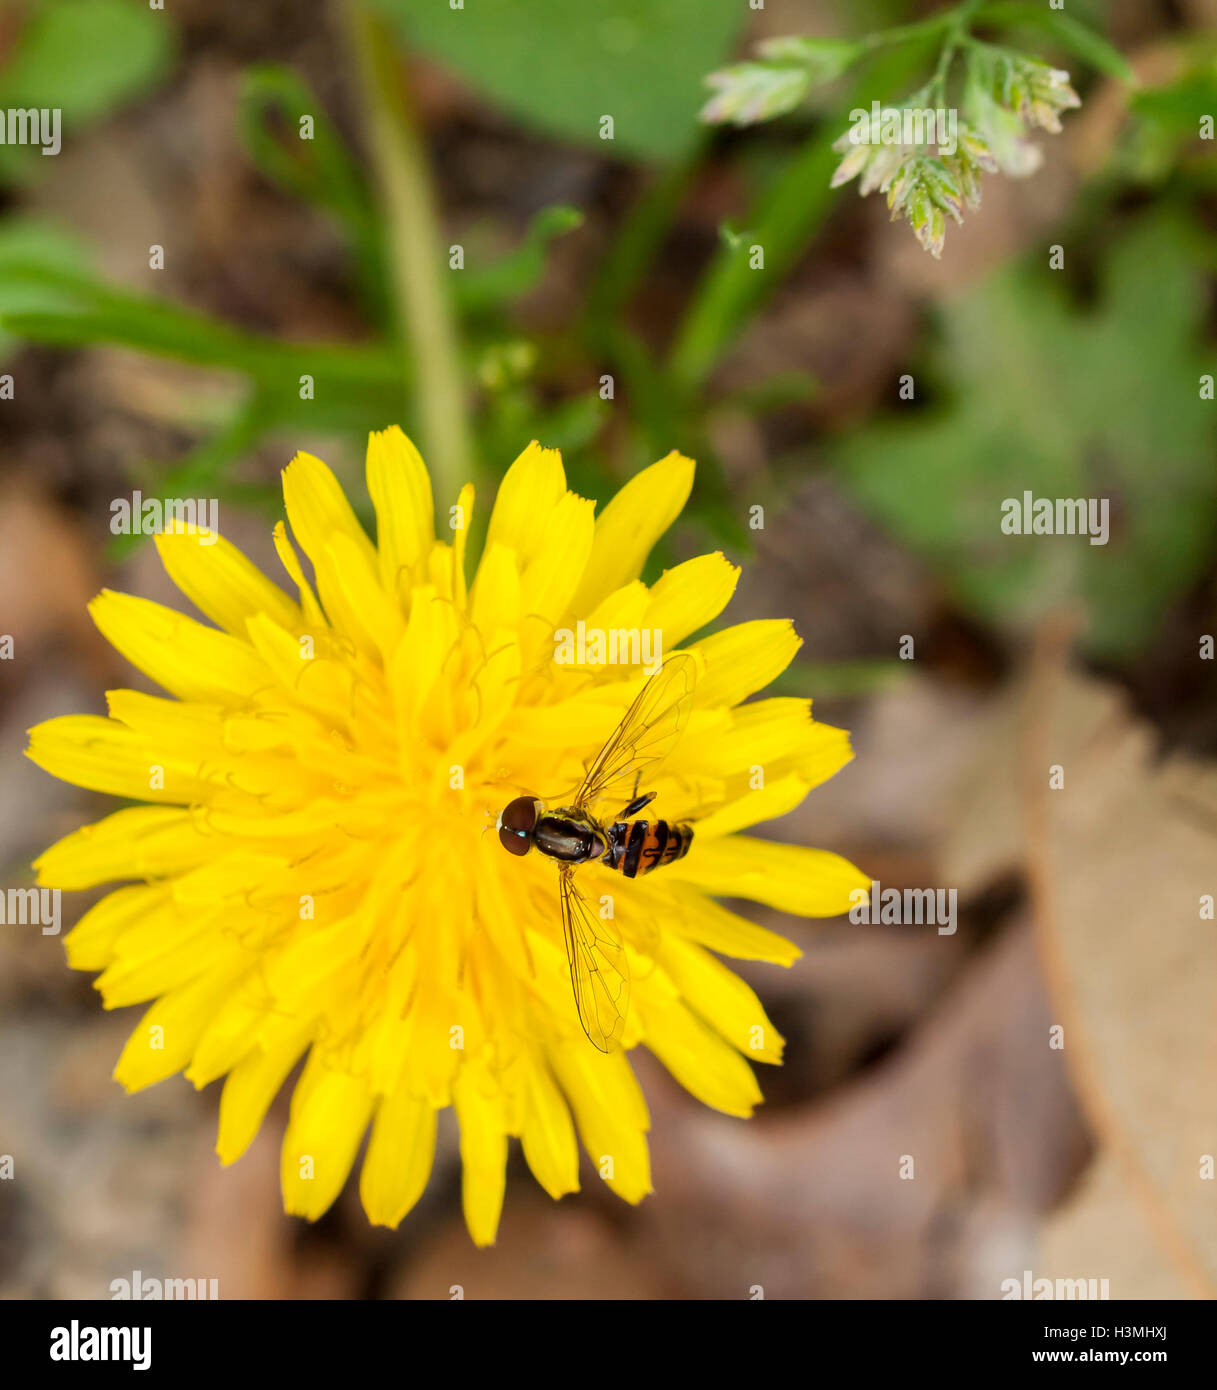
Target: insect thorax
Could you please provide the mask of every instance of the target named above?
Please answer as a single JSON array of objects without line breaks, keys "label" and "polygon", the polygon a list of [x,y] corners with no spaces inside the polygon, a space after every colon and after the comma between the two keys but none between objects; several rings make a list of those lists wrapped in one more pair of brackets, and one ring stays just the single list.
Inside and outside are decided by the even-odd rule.
[{"label": "insect thorax", "polygon": [[567,863],[582,863],[602,856],[609,850],[605,831],[585,812],[572,808],[560,808],[539,817],[535,830],[534,843],[539,851],[549,857]]}]

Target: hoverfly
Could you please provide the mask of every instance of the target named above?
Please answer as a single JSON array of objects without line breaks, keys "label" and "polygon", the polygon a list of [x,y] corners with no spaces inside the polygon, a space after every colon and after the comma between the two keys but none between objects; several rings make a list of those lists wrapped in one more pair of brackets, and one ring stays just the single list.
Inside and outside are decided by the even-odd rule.
[{"label": "hoverfly", "polygon": [[[576,867],[595,860],[631,879],[685,856],[695,834],[690,824],[634,819],[656,797],[656,792],[637,793],[644,776],[653,774],[677,741],[688,720],[697,668],[693,657],[683,653],[669,658],[655,675],[649,679],[588,770],[570,805],[549,810],[537,796],[518,796],[501,811],[496,825],[503,848],[520,857],[534,848],[560,866],[559,891],[565,942],[578,1017],[588,1038],[601,1052],[610,1053],[620,1041],[628,1008],[630,984],[628,964],[622,940],[614,922],[598,920],[576,880]],[[613,820],[601,819],[596,809],[607,793],[633,779],[631,798]]]}]

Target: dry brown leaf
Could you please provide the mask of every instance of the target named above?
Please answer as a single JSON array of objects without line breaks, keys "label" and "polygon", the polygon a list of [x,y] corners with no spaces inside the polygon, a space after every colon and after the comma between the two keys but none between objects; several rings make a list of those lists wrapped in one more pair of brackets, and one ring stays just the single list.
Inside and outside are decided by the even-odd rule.
[{"label": "dry brown leaf", "polygon": [[[1217,1155],[1217,925],[1201,918],[1201,896],[1217,891],[1217,805],[1213,767],[1180,756],[1159,764],[1153,735],[1110,687],[1068,671],[1061,636],[1048,636],[1042,644],[1032,677],[994,716],[983,773],[970,790],[944,853],[944,881],[958,886],[965,897],[995,872],[1021,861],[1031,884],[1038,946],[1053,999],[1054,1021],[1064,1027],[1064,1056],[1093,1126],[1119,1161],[1160,1246],[1180,1280],[1196,1294],[1217,1295],[1217,1181],[1201,1175],[1205,1156]],[[1063,787],[1050,789],[1050,767],[1063,768]]]},{"label": "dry brown leaf", "polygon": [[[1048,1005],[1027,926],[1012,922],[931,1017],[895,1054],[820,1101],[743,1123],[699,1108],[654,1066],[643,1078],[656,1115],[653,1139],[655,1197],[640,1208],[636,1229],[647,1264],[663,1269],[681,1297],[746,1298],[759,1285],[767,1298],[999,1298],[1002,1279],[1020,1274],[1032,1257],[1034,1232],[1043,1214],[1062,1200],[1089,1158],[1089,1145],[1060,1055],[1037,1043],[1048,1034]],[[916,1163],[912,1181],[900,1177],[906,1155]]]},{"label": "dry brown leaf", "polygon": [[1073,1201],[1049,1222],[1042,1233],[1033,1268],[1035,1278],[1062,1279],[1107,1279],[1111,1299],[1181,1299],[1195,1296],[1193,1291],[1169,1264],[1155,1236],[1142,1204],[1130,1193],[1120,1163],[1111,1153],[1098,1156]]}]

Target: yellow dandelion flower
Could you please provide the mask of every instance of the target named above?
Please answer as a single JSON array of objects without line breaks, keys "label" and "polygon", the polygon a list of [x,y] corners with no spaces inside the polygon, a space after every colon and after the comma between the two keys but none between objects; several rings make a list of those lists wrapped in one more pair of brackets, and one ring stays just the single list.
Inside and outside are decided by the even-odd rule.
[{"label": "yellow dandelion flower", "polygon": [[[554,1199],[579,1188],[578,1140],[615,1193],[634,1203],[650,1191],[647,1108],[626,1053],[644,1042],[684,1087],[710,1107],[745,1117],[762,1098],[749,1061],[779,1063],[783,1043],[754,994],[717,956],[792,964],[797,948],[714,901],[742,897],[805,916],[837,915],[869,880],[840,856],[739,833],[790,810],[851,757],[847,733],[812,721],[808,700],[747,700],[786,668],[800,644],[788,621],[751,621],[688,643],[726,608],[739,573],[720,553],[678,564],[649,588],[638,579],[651,547],[684,507],[694,464],[675,452],[632,479],[603,511],[568,490],[559,453],[531,444],[509,469],[498,492],[476,576],[467,582],[464,550],[474,495],[468,486],[451,512],[451,543],[435,538],[430,480],[417,450],[397,427],[370,436],[366,469],[379,543],[369,541],[333,473],[317,458],[299,453],[282,475],[288,521],[314,572],[311,584],[281,522],[274,542],[295,594],[289,596],[218,535],[174,524],[156,542],[169,576],[212,626],[137,597],[105,591],[90,606],[102,635],[173,698],[122,690],[108,693],[109,717],[59,717],[32,729],[29,757],[55,777],[138,802],[60,840],[36,861],[39,884],[71,890],[121,882],[65,937],[69,965],[93,972],[106,1009],[152,1002],[119,1058],[114,1076],[132,1091],[183,1071],[198,1088],[223,1077],[217,1150],[225,1165],[241,1157],[298,1062],[280,1168],[286,1210],[317,1219],[343,1189],[366,1134],[359,1192],[370,1221],[395,1227],[421,1196],[434,1160],[437,1112],[451,1105],[459,1121],[465,1219],[476,1244],[493,1243],[503,1202],[509,1139],[517,1136],[534,1177]],[[601,921],[633,986],[622,1025],[595,1038],[572,993],[559,891],[566,873],[543,854],[507,855],[495,821],[520,796],[549,800],[576,786],[649,679],[628,641],[614,663],[586,642],[582,662],[556,660],[557,644],[573,633],[652,633],[683,673],[678,735],[642,793],[656,792],[649,824],[692,825],[694,836],[644,878],[592,861],[576,870],[591,930]]]}]

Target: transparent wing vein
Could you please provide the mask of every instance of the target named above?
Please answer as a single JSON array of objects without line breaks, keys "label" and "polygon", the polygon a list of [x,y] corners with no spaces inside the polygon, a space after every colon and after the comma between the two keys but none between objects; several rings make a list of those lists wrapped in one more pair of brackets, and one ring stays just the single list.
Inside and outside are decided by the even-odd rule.
[{"label": "transparent wing vein", "polygon": [[573,868],[565,865],[561,871],[560,894],[564,933],[574,995],[580,1021],[590,1041],[602,1052],[612,1052],[620,1041],[629,1005],[630,983],[628,963],[620,935],[614,923],[598,919],[576,882]]},{"label": "transparent wing vein", "polygon": [[666,661],[660,670],[647,682],[594,762],[577,794],[575,804],[579,808],[593,808],[610,789],[624,787],[632,780],[643,779],[655,772],[676,743],[688,720],[697,670],[695,659],[687,654],[677,654]]}]

